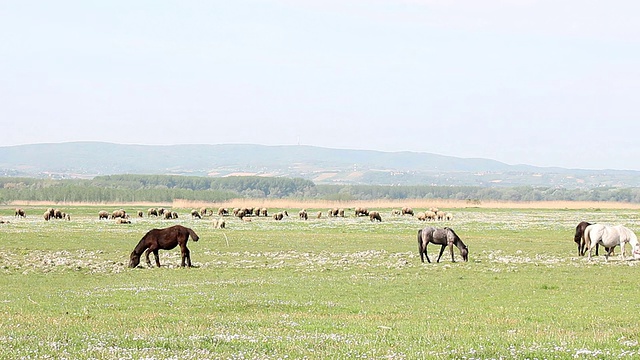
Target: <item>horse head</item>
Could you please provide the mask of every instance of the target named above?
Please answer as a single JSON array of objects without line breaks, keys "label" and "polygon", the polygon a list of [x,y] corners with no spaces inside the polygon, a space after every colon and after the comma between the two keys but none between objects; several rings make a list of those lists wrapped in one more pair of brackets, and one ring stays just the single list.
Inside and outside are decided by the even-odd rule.
[{"label": "horse head", "polygon": [[448,234],[447,236],[451,238],[452,238],[452,242],[460,251],[460,253],[464,261],[467,262],[468,260],[468,248],[462,241],[456,233],[452,229],[448,227],[444,227],[445,231],[446,229]]},{"label": "horse head", "polygon": [[131,253],[130,258],[129,268],[134,268],[138,266],[140,262],[140,254],[136,254],[135,250],[134,252]]},{"label": "horse head", "polygon": [[460,253],[462,257],[465,262],[468,262],[468,248],[467,246],[463,244],[463,246],[460,250]]}]

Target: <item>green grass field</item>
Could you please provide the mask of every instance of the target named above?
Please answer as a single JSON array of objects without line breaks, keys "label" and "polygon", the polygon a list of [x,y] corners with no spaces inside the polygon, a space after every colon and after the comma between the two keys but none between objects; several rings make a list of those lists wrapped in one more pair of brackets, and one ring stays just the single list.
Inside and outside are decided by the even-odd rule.
[{"label": "green grass field", "polygon": [[[325,359],[536,358],[541,359],[639,357],[640,323],[637,315],[640,298],[640,261],[620,261],[619,252],[606,263],[602,255],[590,261],[577,255],[572,233],[580,220],[626,225],[635,231],[640,231],[640,213],[634,210],[453,209],[454,220],[428,224],[452,227],[469,247],[469,262],[452,262],[446,251],[440,263],[422,264],[417,251],[416,231],[427,224],[411,217],[391,216],[391,209],[381,209],[383,223],[371,223],[368,218],[315,218],[303,221],[294,216],[281,221],[255,217],[249,222],[227,216],[227,229],[213,229],[211,217],[192,221],[188,209],[178,209],[179,219],[132,218],[132,224],[116,224],[111,220],[98,220],[99,207],[65,207],[72,221],[43,221],[44,207],[26,207],[27,219],[13,218],[13,208],[0,208],[1,219],[9,222],[0,225],[0,359]],[[188,241],[194,268],[181,269],[179,249],[159,252],[162,268],[147,268],[144,259],[139,269],[126,268],[130,252],[146,231],[178,223],[193,228],[200,236],[200,242]],[[428,252],[434,260],[439,249],[431,245]]]}]

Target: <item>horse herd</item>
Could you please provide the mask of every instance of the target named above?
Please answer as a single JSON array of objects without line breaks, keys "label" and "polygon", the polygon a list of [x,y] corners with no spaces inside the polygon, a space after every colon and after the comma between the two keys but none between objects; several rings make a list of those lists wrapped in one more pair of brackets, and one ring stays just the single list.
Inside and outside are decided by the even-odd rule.
[{"label": "horse herd", "polygon": [[[181,252],[181,267],[191,267],[190,251],[186,245],[190,236],[194,241],[198,241],[199,237],[193,229],[179,225],[173,225],[173,226],[161,229],[153,229],[147,232],[138,243],[130,255],[129,267],[134,268],[138,266],[140,262],[140,257],[144,254],[148,266],[153,267],[150,258],[150,254],[153,253],[157,267],[160,267],[159,254],[159,250],[170,250],[179,245]],[[468,248],[454,231],[450,227],[440,228],[427,227],[418,231],[418,236],[419,252],[423,263],[425,258],[431,263],[427,253],[427,245],[431,243],[437,245],[441,246],[437,262],[439,262],[446,247],[449,247],[452,261],[455,262],[453,246],[458,248],[464,261],[468,261]]]},{"label": "horse herd", "polygon": [[630,243],[633,257],[640,257],[640,245],[637,237],[634,232],[622,225],[615,225],[615,226],[599,224],[593,224],[583,221],[577,225],[574,237],[574,241],[577,245],[578,256],[584,256],[588,251],[588,258],[592,257],[593,248],[595,247],[596,251],[596,255],[598,255],[598,247],[601,246],[605,247],[605,258],[607,259],[613,252],[615,247],[619,245],[621,248],[621,256],[624,261],[625,257],[625,244]]},{"label": "horse herd", "polygon": [[[640,244],[637,237],[633,231],[621,225],[614,226],[599,224],[593,224],[583,221],[576,226],[574,238],[579,256],[584,256],[587,252],[590,260],[594,247],[598,256],[598,246],[603,246],[605,250],[605,257],[607,261],[616,246],[621,246],[621,258],[625,260],[625,246],[628,242],[632,248],[632,256],[636,258],[640,257]],[[191,229],[178,224],[164,229],[152,229],[145,234],[131,253],[129,267],[135,268],[139,265],[141,254],[145,254],[147,264],[151,267],[150,253],[154,254],[157,266],[160,267],[158,251],[172,249],[179,245],[181,250],[182,261],[181,266],[191,267],[190,250],[186,247],[189,236],[195,241],[199,241],[199,236]],[[436,262],[439,262],[446,248],[449,248],[452,262],[456,262],[453,247],[457,247],[463,260],[468,262],[469,249],[451,227],[437,228],[428,226],[417,231],[418,251],[422,262],[426,261],[431,263],[427,250],[428,244],[440,245],[440,250]]]},{"label": "horse herd", "polygon": [[[573,241],[576,243],[578,256],[587,255],[590,260],[594,249],[597,256],[601,245],[605,248],[605,259],[612,255],[616,246],[621,246],[621,258],[625,260],[625,246],[628,242],[631,247],[631,253],[634,258],[640,258],[640,244],[634,232],[622,225],[615,226],[590,223],[582,220],[576,227]],[[181,250],[182,260],[181,266],[191,267],[190,250],[186,247],[189,236],[196,242],[200,237],[191,229],[178,224],[164,229],[152,229],[145,234],[131,253],[129,266],[133,268],[139,265],[141,254],[145,254],[147,264],[151,267],[150,253],[154,254],[157,266],[160,267],[158,250],[170,250],[179,245]],[[418,249],[423,264],[426,257],[427,262],[432,263],[426,251],[429,244],[440,245],[440,249],[436,262],[439,262],[447,246],[453,263],[455,260],[453,246],[457,247],[463,260],[468,261],[468,248],[451,227],[437,228],[428,226],[417,231]],[[126,218],[126,211],[118,210],[110,214],[103,211],[99,214],[100,218],[106,218],[110,216],[114,218]],[[380,221],[378,212],[371,212],[362,208],[356,208],[356,216],[373,214]],[[49,209],[45,213],[45,219],[59,217],[64,219],[64,215],[56,215],[59,210]],[[22,209],[16,209],[15,216],[27,217]],[[403,207],[401,215],[411,214]],[[260,210],[259,214],[266,216],[266,211]],[[219,210],[219,214],[225,214],[224,210]],[[200,212],[206,215],[206,210]],[[152,208],[148,212],[153,214]]]}]

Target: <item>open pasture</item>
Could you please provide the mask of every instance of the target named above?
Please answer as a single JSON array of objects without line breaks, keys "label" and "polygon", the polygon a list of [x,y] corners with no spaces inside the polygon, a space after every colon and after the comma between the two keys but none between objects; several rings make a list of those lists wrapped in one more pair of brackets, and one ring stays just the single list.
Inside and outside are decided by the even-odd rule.
[{"label": "open pasture", "polygon": [[[372,222],[366,217],[327,218],[300,220],[295,209],[282,221],[261,217],[245,221],[226,216],[227,229],[214,229],[211,218],[191,219],[188,209],[177,209],[180,217],[171,221],[146,217],[146,208],[124,207],[131,214],[145,209],[145,218],[131,217],[132,224],[117,224],[112,220],[98,220],[99,206],[62,207],[71,217],[71,221],[41,219],[46,206],[26,206],[27,218],[14,218],[14,207],[0,207],[0,219],[8,222],[0,225],[0,357],[16,359],[72,358],[77,359],[262,359],[305,358],[413,359],[430,358],[634,358],[640,356],[640,323],[637,310],[640,299],[640,261],[619,261],[619,250],[606,264],[602,255],[590,261],[578,256],[572,233],[580,220],[623,225],[640,232],[640,211],[631,209],[559,209],[455,208],[453,220],[426,223],[409,216],[391,216],[391,209],[381,209],[383,222]],[[194,268],[180,268],[180,250],[160,251],[161,268],[127,268],[130,252],[147,230],[179,224],[195,229],[201,241],[188,243]],[[463,263],[455,248],[456,264],[445,252],[440,263],[421,264],[417,249],[416,231],[427,225],[451,226],[469,247],[469,262]],[[430,244],[428,251],[433,262],[439,249]],[[326,209],[308,209],[310,214]]]}]

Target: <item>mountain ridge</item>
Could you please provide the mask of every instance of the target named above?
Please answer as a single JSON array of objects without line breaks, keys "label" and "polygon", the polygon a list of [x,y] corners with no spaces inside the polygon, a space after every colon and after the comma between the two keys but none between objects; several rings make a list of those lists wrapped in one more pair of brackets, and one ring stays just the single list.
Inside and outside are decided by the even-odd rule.
[{"label": "mountain ridge", "polygon": [[130,173],[135,174],[168,174],[210,176],[225,176],[242,175],[300,177],[322,184],[413,185],[519,186],[591,187],[600,186],[631,187],[640,186],[640,172],[631,170],[600,170],[568,169],[557,167],[538,167],[530,165],[510,165],[496,160],[479,158],[462,158],[436,154],[410,151],[388,152],[369,150],[336,149],[304,145],[211,144],[155,145],[120,144],[105,142],[80,141],[76,142],[29,144],[0,147],[0,175],[8,176],[70,178],[90,178],[95,176]]}]

